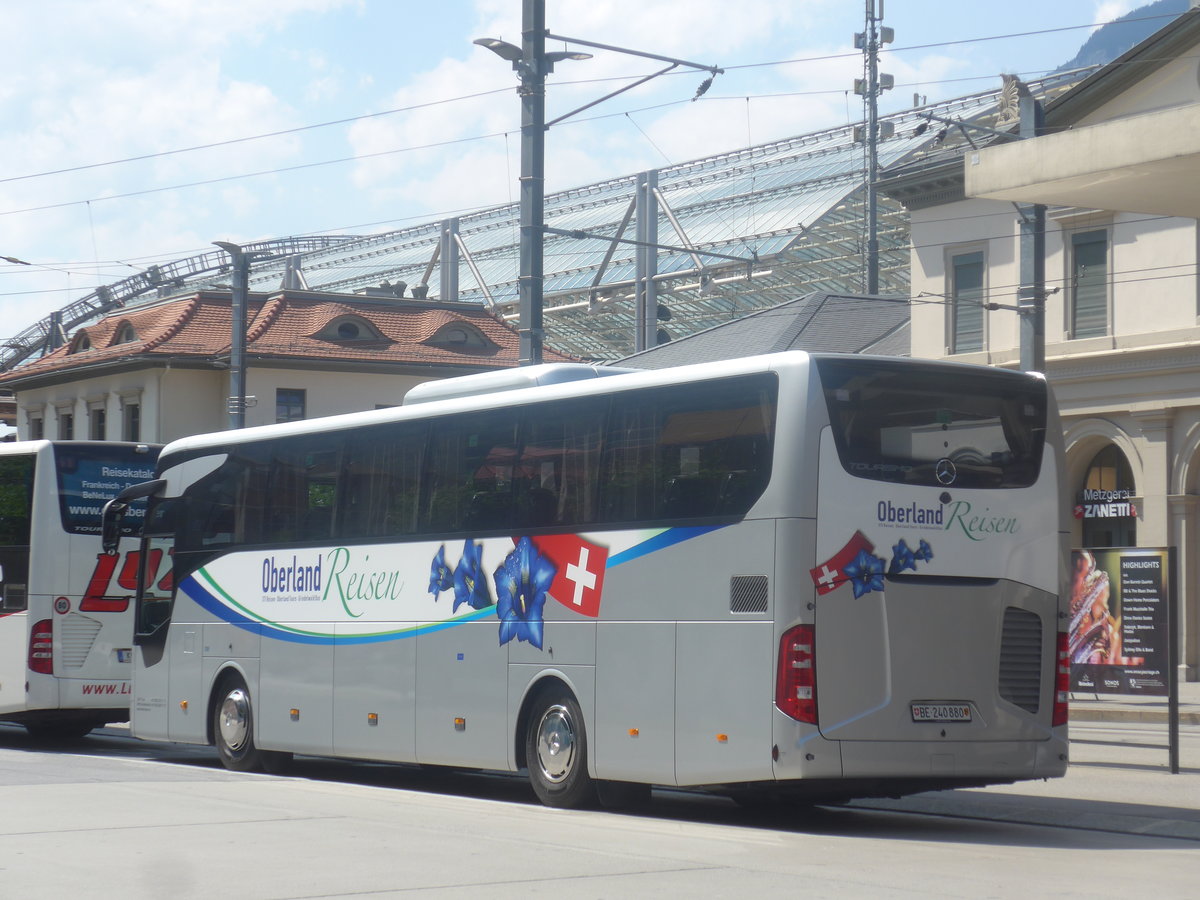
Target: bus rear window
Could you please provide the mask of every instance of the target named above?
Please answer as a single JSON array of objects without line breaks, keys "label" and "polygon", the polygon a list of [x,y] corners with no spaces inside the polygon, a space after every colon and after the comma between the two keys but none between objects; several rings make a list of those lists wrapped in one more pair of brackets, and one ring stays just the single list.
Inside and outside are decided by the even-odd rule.
[{"label": "bus rear window", "polygon": [[[104,505],[125,487],[153,479],[158,449],[137,450],[133,446],[111,445],[64,444],[54,446],[63,526],[68,534],[99,534],[101,513]],[[139,534],[145,511],[145,501],[140,501],[131,505],[122,530],[122,534]]]},{"label": "bus rear window", "polygon": [[852,475],[876,480],[921,485],[973,488],[1016,488],[1031,486],[1039,476],[1047,416],[1047,389],[1043,380],[1007,372],[859,359],[817,359],[817,363],[841,465]]}]

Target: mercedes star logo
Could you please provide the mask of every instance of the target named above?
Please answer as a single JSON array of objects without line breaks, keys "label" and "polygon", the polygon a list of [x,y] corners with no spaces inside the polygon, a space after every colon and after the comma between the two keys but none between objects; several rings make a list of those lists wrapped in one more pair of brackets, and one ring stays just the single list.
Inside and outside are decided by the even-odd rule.
[{"label": "mercedes star logo", "polygon": [[948,458],[942,458],[936,463],[935,470],[935,476],[938,482],[943,485],[949,485],[953,484],[957,476],[957,471],[954,462]]}]

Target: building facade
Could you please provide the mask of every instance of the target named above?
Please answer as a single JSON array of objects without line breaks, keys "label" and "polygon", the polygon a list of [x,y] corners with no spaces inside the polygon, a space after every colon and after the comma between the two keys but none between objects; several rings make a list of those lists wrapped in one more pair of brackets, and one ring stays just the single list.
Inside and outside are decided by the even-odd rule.
[{"label": "building facade", "polygon": [[[412,386],[433,379],[517,365],[519,356],[517,332],[476,304],[449,304],[388,297],[281,291],[271,294],[252,294],[248,301],[244,374],[245,425],[250,426],[398,405]],[[230,293],[206,291],[119,311],[69,335],[64,345],[39,359],[0,375],[0,388],[14,391],[18,438],[162,441],[231,427],[232,396],[230,362],[232,323]],[[546,362],[567,361],[569,357],[547,350]]]},{"label": "building facade", "polygon": [[890,172],[883,189],[911,209],[912,355],[1017,368],[1023,343],[1018,295],[1022,280],[1021,203],[1045,206],[1044,368],[1062,411],[1066,443],[1069,517],[1076,549],[1169,547],[1175,549],[1181,617],[1175,636],[1182,679],[1200,679],[1200,268],[1200,179],[1200,12],[1194,9],[1046,106],[1043,133],[1028,140],[994,142],[990,136]]}]

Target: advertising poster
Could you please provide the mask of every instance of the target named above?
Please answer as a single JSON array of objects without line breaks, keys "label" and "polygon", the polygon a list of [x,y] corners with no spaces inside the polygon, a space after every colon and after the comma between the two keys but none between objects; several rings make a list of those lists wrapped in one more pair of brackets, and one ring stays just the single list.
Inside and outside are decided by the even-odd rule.
[{"label": "advertising poster", "polygon": [[1156,548],[1073,551],[1072,556],[1069,656],[1071,664],[1071,690],[1080,692],[1157,696],[1168,695],[1168,618],[1170,591],[1168,550]]}]

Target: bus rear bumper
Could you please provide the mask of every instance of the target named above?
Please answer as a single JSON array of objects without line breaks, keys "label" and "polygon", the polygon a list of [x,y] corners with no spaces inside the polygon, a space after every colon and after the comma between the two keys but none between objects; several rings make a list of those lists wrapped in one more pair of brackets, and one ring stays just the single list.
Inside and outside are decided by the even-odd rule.
[{"label": "bus rear bumper", "polygon": [[773,768],[776,792],[812,797],[899,796],[919,791],[1011,783],[1016,781],[1060,777],[1067,773],[1069,746],[1064,729],[1058,729],[1045,740],[997,741],[885,741],[830,741],[809,727],[791,724],[792,740],[778,744]]},{"label": "bus rear bumper", "polygon": [[[998,784],[1029,779],[1057,778],[1067,773],[1068,749],[1067,739],[1054,737],[1048,740],[1009,740],[958,742],[951,740],[908,742],[904,740],[847,740],[819,743],[837,745],[841,763],[839,775],[841,779],[931,779],[948,781],[970,780],[976,784]],[[829,778],[829,767],[816,764],[822,756],[810,751],[808,755],[799,754],[790,766],[781,766],[784,756],[775,767],[776,780]]]},{"label": "bus rear bumper", "polygon": [[842,742],[843,777],[931,778],[990,780],[984,783],[1002,783],[1020,780],[1059,777],[1065,774],[1068,764],[1068,742],[1064,739],[1053,738],[1043,741],[974,741],[868,742],[862,741]]}]

